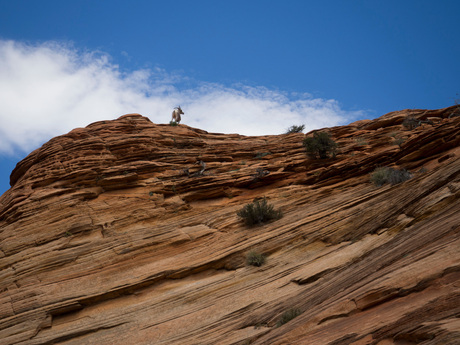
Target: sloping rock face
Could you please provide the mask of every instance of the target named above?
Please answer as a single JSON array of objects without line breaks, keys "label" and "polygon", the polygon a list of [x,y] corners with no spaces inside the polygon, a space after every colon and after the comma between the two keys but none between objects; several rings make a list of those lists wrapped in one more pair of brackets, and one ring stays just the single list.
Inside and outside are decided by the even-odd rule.
[{"label": "sloping rock face", "polygon": [[[185,126],[155,125],[139,114],[130,114],[113,121],[97,122],[49,141],[18,164],[11,176],[11,188],[0,199],[0,344],[361,344],[460,344],[460,117],[452,116],[456,107],[430,111],[406,110],[344,126],[325,129],[340,146],[335,158],[316,160],[308,157],[302,145],[304,133],[252,137],[209,133]],[[283,218],[250,228],[235,214],[245,205],[262,196],[283,213]],[[376,187],[368,177],[379,165],[409,169],[413,178],[400,184]],[[246,265],[246,255],[251,249],[266,255],[266,263],[259,267]],[[426,121],[410,131],[401,124],[408,116]],[[285,311],[298,316],[288,322]]]}]

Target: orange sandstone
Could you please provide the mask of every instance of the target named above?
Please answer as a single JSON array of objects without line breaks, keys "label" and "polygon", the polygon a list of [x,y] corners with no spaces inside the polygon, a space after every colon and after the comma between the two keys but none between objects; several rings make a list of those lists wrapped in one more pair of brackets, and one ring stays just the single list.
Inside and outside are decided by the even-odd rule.
[{"label": "orange sandstone", "polygon": [[[52,139],[18,163],[11,175],[11,189],[0,197],[0,344],[379,344],[458,344],[460,340],[460,149],[460,117],[448,117],[456,108],[433,110],[405,110],[327,130],[340,147],[336,159],[310,160],[302,147],[303,133],[253,137],[210,133],[186,126],[157,125],[139,114],[129,114],[112,121],[98,122]],[[235,213],[256,197],[264,196],[285,214],[282,219],[248,229]],[[369,182],[369,174],[378,166],[392,166],[410,169],[414,178],[394,186],[376,187]],[[245,254],[254,249],[268,256],[262,267],[245,266]],[[430,122],[408,131],[401,124],[407,115]],[[295,308],[302,314],[280,327],[276,325],[284,311]]]}]

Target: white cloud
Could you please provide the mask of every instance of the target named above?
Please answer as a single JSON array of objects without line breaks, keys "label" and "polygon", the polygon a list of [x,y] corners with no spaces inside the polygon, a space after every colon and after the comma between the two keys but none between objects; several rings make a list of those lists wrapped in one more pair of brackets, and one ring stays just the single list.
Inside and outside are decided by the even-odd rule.
[{"label": "white cloud", "polygon": [[[346,123],[363,114],[359,112],[345,112],[335,100],[314,99],[309,95],[294,95],[261,87],[251,87],[242,85],[228,86],[202,82],[191,82],[187,78],[171,74],[159,69],[145,70],[123,73],[118,66],[112,63],[109,56],[96,52],[81,52],[69,45],[53,42],[34,45],[0,40],[0,153],[12,153],[17,150],[28,152],[54,136],[65,133],[76,127],[83,127],[96,121],[116,118],[123,114],[135,112],[148,117],[155,123],[169,123],[172,108],[180,104],[185,112],[182,123],[211,132],[234,133],[249,135],[280,134],[293,124],[305,124],[307,130]],[[183,89],[182,82],[193,86]]]}]

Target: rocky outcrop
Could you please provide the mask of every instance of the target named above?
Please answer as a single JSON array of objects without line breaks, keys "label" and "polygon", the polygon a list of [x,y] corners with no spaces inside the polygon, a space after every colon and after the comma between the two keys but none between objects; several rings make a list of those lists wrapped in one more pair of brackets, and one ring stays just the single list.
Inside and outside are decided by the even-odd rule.
[{"label": "rocky outcrop", "polygon": [[[460,158],[460,118],[452,115],[457,108],[435,110],[407,110],[326,130],[340,146],[335,158],[316,160],[308,158],[302,145],[304,133],[254,137],[209,133],[195,128],[154,124],[139,114],[129,114],[112,121],[97,122],[51,140],[19,162],[11,175],[11,189],[0,197],[0,344],[435,344],[458,344],[460,340]],[[283,218],[249,229],[235,213],[255,198],[264,197],[283,212]],[[402,184],[375,187],[369,180],[369,174],[379,165],[409,169],[413,177]],[[266,254],[266,263],[260,267],[249,266],[244,262],[250,249]],[[409,130],[402,125],[407,116],[420,120],[416,128]],[[281,326],[280,318],[291,309],[297,317]]]}]

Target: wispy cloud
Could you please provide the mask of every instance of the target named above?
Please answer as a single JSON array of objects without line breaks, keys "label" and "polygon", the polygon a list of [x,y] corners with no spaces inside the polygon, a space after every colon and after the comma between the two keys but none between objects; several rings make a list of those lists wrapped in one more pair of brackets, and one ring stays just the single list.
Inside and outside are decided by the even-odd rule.
[{"label": "wispy cloud", "polygon": [[54,136],[65,133],[76,127],[83,127],[94,121],[116,118],[126,113],[136,112],[148,117],[155,123],[168,123],[173,106],[181,105],[184,111],[183,123],[212,132],[237,133],[248,135],[281,134],[292,124],[306,124],[306,130],[342,124],[363,116],[363,112],[347,112],[342,109],[337,101],[314,98],[309,95],[295,95],[277,90],[241,85],[228,86],[198,81],[191,81],[184,76],[175,75],[160,69],[149,69],[124,72],[105,53],[76,50],[72,45],[53,42],[34,44],[0,40],[0,153],[11,153],[17,150],[27,152]]}]

